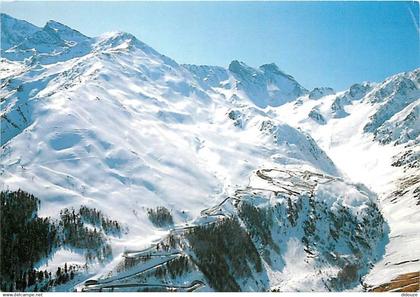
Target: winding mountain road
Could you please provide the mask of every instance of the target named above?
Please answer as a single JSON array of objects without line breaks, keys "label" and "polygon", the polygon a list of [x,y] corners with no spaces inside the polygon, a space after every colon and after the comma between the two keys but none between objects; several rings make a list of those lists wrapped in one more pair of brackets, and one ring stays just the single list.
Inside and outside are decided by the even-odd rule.
[{"label": "winding mountain road", "polygon": [[[228,196],[216,205],[205,209],[200,212],[201,216],[207,218],[214,217],[214,220],[209,220],[201,225],[211,224],[228,216],[223,210],[223,206],[231,200],[241,201],[250,192],[267,191],[272,192],[276,195],[283,194],[293,196],[299,196],[308,191],[313,198],[317,184],[324,184],[341,179],[326,175],[308,171],[273,169],[259,169],[254,173],[257,177],[265,181],[275,188],[252,187],[250,181],[246,188],[242,190],[236,190],[234,196]],[[148,257],[149,259],[162,258],[162,261],[157,262],[143,268],[142,270],[118,277],[114,277],[104,280],[99,280],[91,284],[85,284],[81,290],[85,292],[112,290],[120,288],[145,287],[154,288],[164,288],[168,290],[177,290],[194,291],[206,285],[200,280],[193,280],[189,286],[170,284],[134,283],[120,283],[118,282],[125,281],[161,266],[183,255],[186,255],[184,251],[177,250],[166,253],[158,252],[157,254],[159,242],[145,249],[141,250],[128,250],[124,252],[123,257],[128,258],[138,259],[142,257]],[[176,227],[171,230],[168,236],[182,234],[197,226],[186,226]]]}]

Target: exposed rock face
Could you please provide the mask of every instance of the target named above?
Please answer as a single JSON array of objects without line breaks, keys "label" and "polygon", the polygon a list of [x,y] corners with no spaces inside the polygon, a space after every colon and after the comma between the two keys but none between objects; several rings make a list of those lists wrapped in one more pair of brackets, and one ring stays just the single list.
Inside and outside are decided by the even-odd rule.
[{"label": "exposed rock face", "polygon": [[309,94],[309,99],[311,99],[316,100],[328,95],[332,95],[336,93],[335,92],[332,88],[326,87],[322,87],[318,88],[314,88]]}]

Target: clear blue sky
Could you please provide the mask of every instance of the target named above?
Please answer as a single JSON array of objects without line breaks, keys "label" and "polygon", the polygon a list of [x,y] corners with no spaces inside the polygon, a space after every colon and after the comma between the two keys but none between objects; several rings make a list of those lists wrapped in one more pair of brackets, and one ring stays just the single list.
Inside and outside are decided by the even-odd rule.
[{"label": "clear blue sky", "polygon": [[125,31],[131,33],[157,50],[181,63],[204,64],[226,66],[234,59],[241,60],[252,66],[258,66],[265,63],[274,62],[282,69],[293,76],[308,89],[317,86],[331,86],[340,91],[353,83],[367,80],[380,81],[390,75],[420,67],[419,31],[419,3],[411,2],[2,2],[1,11],[41,26],[48,20],[53,19],[76,29],[89,36],[95,36],[108,31]]}]

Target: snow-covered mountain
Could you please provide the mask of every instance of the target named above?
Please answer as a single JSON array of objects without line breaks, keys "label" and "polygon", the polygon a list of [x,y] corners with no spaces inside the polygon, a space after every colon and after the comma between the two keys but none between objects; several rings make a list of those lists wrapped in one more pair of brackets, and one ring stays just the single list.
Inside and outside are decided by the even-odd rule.
[{"label": "snow-covered mountain", "polygon": [[2,52],[4,49],[8,49],[24,41],[28,37],[35,33],[35,32],[39,31],[39,28],[27,22],[22,20],[18,20],[5,14],[1,14],[0,22],[1,26],[1,46]]},{"label": "snow-covered mountain", "polygon": [[[420,243],[418,228],[420,217],[419,207],[420,203],[419,156],[419,130],[420,124],[418,107],[420,96],[420,69],[414,71],[395,75],[378,84],[366,83],[353,85],[349,90],[332,95],[325,96],[314,102],[308,98],[301,98],[300,104],[290,103],[282,106],[277,110],[279,117],[289,116],[292,126],[299,126],[313,136],[315,140],[347,177],[356,182],[362,182],[378,194],[380,208],[390,228],[389,240],[382,259],[365,278],[367,285],[376,286],[388,282],[402,274],[419,270],[420,254],[417,247]],[[324,119],[322,123],[310,116],[315,108],[318,112],[318,117]]]},{"label": "snow-covered mountain", "polygon": [[243,102],[245,98],[258,107],[263,108],[269,106],[278,106],[288,102],[292,101],[308,92],[305,88],[300,85],[293,77],[284,73],[274,63],[262,65],[257,70],[243,63],[235,60],[230,63],[228,69],[212,66],[182,65],[186,68],[200,81],[205,88],[209,87],[224,95],[229,101],[234,102],[239,100]]},{"label": "snow-covered mountain", "polygon": [[[76,278],[66,284],[56,285],[55,289],[112,290],[164,289],[169,290],[340,290],[380,285],[405,272],[419,271],[413,248],[420,239],[415,229],[418,217],[418,128],[419,70],[391,77],[381,84],[361,83],[341,93],[325,87],[308,91],[274,64],[263,65],[256,69],[235,60],[228,67],[181,65],[151,48],[129,33],[115,32],[92,38],[51,20],[42,29],[1,13],[1,148],[0,169],[2,190],[23,190],[40,198],[39,216],[62,220],[60,209],[84,206],[99,210],[123,226],[124,233],[118,235],[100,231],[112,250],[107,260],[90,256],[63,240],[46,259],[39,259],[34,268],[55,272],[64,262],[82,266]],[[154,209],[168,209],[171,217],[167,225],[157,224],[153,216]],[[202,234],[210,234],[214,241],[206,242]],[[199,249],[203,240],[209,248],[205,251]]]},{"label": "snow-covered mountain", "polygon": [[48,21],[42,29],[24,21],[15,19],[5,14],[1,14],[1,56],[9,60],[20,61],[28,59],[33,63],[39,62],[43,64],[55,63],[84,55],[91,51],[92,39],[85,36],[79,32],[60,23],[53,21]]}]

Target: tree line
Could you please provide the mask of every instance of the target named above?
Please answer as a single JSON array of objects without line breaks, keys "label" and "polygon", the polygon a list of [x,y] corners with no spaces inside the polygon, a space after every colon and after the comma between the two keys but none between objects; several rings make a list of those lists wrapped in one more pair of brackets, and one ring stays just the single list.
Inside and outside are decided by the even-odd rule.
[{"label": "tree line", "polygon": [[[56,273],[56,278],[52,281],[50,273],[43,271],[37,271],[34,267],[41,259],[49,257],[54,251],[61,247],[72,249],[83,249],[87,262],[97,259],[103,261],[111,257],[112,251],[104,234],[121,235],[122,228],[117,221],[109,219],[98,210],[82,206],[77,212],[74,208],[60,210],[59,220],[54,220],[49,217],[45,218],[38,217],[38,213],[41,203],[39,199],[33,195],[19,189],[15,191],[0,191],[0,204],[1,240],[0,253],[1,291],[24,291],[30,288],[35,291],[34,283],[43,282],[45,287],[45,280],[50,278],[50,285],[63,283],[74,277],[75,270],[73,266],[67,268],[67,264]],[[36,289],[40,289],[40,285]]]},{"label": "tree line", "polygon": [[236,218],[227,218],[218,222],[192,228],[186,235],[186,237],[195,255],[193,261],[200,269],[209,281],[210,285],[218,291],[240,291],[240,287],[236,281],[237,278],[251,276],[252,269],[258,272],[262,271],[262,262],[257,250],[251,239],[249,234],[242,228],[239,222]]},{"label": "tree line", "polygon": [[170,212],[167,208],[160,206],[162,207],[158,207],[155,209],[148,209],[147,212],[149,220],[156,226],[159,227],[164,227],[173,225],[173,218]]}]

